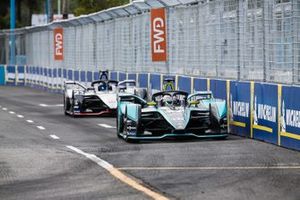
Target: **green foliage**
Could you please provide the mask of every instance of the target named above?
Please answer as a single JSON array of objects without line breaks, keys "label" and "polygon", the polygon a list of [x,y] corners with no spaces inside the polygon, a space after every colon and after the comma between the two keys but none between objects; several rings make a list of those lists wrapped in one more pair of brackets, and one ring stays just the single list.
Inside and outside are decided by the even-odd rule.
[{"label": "green foliage", "polygon": [[[113,7],[123,5],[129,3],[130,0],[65,0],[61,0],[62,4],[66,1],[66,13],[72,13],[76,16],[96,12]],[[30,26],[31,22],[31,14],[38,14],[45,13],[45,0],[16,0],[16,26],[19,27]],[[10,9],[10,0],[1,0],[0,11],[0,29],[9,29],[10,21],[9,9]],[[57,12],[57,0],[52,0],[52,13]]]},{"label": "green foliage", "polygon": [[75,0],[75,3],[72,5],[74,6],[73,13],[77,16],[84,14],[87,14],[100,11],[106,9],[117,6],[123,5],[129,3],[129,0]]}]

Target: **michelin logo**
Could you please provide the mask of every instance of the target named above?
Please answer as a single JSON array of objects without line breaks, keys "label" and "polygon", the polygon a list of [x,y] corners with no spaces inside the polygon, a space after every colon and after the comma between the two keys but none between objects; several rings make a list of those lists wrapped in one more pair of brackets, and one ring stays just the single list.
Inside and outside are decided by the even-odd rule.
[{"label": "michelin logo", "polygon": [[250,107],[248,102],[237,101],[233,101],[232,99],[232,95],[230,95],[230,105],[232,110],[232,114],[235,116],[244,117],[246,118],[249,117],[249,111],[250,111],[249,109]]},{"label": "michelin logo", "polygon": [[284,132],[286,131],[286,126],[292,126],[290,127],[300,128],[300,111],[298,110],[289,109],[285,109],[285,104],[283,100],[282,105],[281,122],[281,131]]},{"label": "michelin logo", "polygon": [[269,121],[275,123],[276,123],[276,115],[277,117],[276,107],[265,104],[258,104],[257,102],[257,98],[255,95],[254,102],[255,107],[254,110],[254,124],[257,125],[258,123],[258,119]]}]

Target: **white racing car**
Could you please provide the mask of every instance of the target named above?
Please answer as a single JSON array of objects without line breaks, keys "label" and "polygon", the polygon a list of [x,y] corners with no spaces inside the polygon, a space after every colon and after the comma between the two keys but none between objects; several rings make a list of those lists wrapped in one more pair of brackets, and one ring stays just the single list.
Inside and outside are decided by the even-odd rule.
[{"label": "white racing car", "polygon": [[100,80],[95,81],[91,83],[91,87],[87,87],[78,82],[74,81],[66,81],[64,85],[64,111],[66,115],[77,116],[83,116],[87,115],[91,116],[108,115],[114,115],[116,111],[117,105],[117,97],[118,93],[128,93],[137,95],[142,98],[146,98],[147,94],[146,89],[136,87],[136,82],[133,80],[127,80],[120,82],[113,80],[108,80],[108,73],[109,72],[105,71],[100,73]]}]

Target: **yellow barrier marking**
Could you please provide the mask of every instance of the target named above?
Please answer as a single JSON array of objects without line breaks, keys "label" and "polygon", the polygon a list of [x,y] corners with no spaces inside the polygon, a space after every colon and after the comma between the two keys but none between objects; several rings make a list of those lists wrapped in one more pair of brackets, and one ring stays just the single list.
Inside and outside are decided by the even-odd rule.
[{"label": "yellow barrier marking", "polygon": [[235,121],[230,121],[230,124],[236,126],[242,127],[245,128],[246,127],[246,123]]},{"label": "yellow barrier marking", "polygon": [[298,140],[300,140],[300,135],[292,133],[286,132],[281,132],[281,134],[279,135],[286,137]]},{"label": "yellow barrier marking", "polygon": [[100,158],[93,154],[86,153],[79,149],[73,146],[65,146],[68,148],[76,152],[77,153],[82,155],[86,157],[94,162],[101,167],[108,171],[110,174],[124,183],[137,190],[142,192],[148,196],[156,200],[168,200],[168,198],[144,186],[128,176],[127,176],[123,173],[117,168],[116,168],[112,165],[106,161]]},{"label": "yellow barrier marking", "polygon": [[273,129],[268,127],[259,125],[253,124],[253,128],[256,129],[271,133],[273,133]]},{"label": "yellow barrier marking", "polygon": [[[251,81],[250,86],[250,127],[251,125],[250,130],[250,138],[253,138],[253,133],[254,123],[253,125],[254,117],[254,86],[255,86],[253,81]],[[260,129],[260,127],[257,127],[257,129]]]},{"label": "yellow barrier marking", "polygon": [[278,115],[277,117],[278,121],[277,125],[278,124],[278,144],[280,147],[281,143],[281,135],[280,137],[281,133],[281,102],[282,92],[282,88],[281,84],[278,84]]},{"label": "yellow barrier marking", "polygon": [[210,80],[211,79],[207,78],[207,91],[210,91]]},{"label": "yellow barrier marking", "polygon": [[246,170],[265,169],[300,169],[300,165],[275,165],[273,166],[219,166],[195,167],[121,167],[117,169],[121,170],[125,170],[123,171],[132,170]]}]

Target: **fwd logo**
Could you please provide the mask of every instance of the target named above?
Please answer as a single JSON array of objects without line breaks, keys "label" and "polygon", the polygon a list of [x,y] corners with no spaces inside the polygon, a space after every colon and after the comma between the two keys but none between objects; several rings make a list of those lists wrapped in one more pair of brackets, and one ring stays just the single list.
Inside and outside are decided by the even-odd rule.
[{"label": "fwd logo", "polygon": [[54,59],[57,60],[63,60],[63,28],[58,28],[54,29]]},{"label": "fwd logo", "polygon": [[164,8],[160,8],[158,9],[152,9],[151,12],[151,39],[152,57],[152,61],[166,61],[167,59],[166,48],[166,31],[165,14],[165,10]]}]

